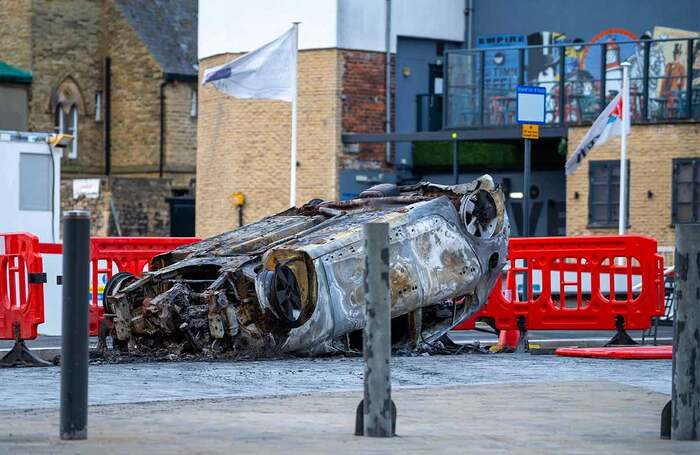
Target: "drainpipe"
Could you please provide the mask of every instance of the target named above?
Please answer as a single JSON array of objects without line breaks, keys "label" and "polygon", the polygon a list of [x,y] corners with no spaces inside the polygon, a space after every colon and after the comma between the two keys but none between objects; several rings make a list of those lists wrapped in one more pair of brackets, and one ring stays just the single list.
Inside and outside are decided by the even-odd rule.
[{"label": "drainpipe", "polygon": [[162,178],[164,174],[165,145],[165,86],[170,82],[164,75],[164,79],[160,85],[160,139],[159,162],[159,177]]},{"label": "drainpipe", "polygon": [[465,12],[467,16],[467,27],[465,31],[465,44],[468,49],[472,49],[473,45],[472,39],[473,33],[473,15],[474,7],[473,0],[466,0],[466,10]]},{"label": "drainpipe", "polygon": [[109,176],[111,172],[111,57],[104,57],[104,115],[104,151],[105,167],[104,171],[106,176]]},{"label": "drainpipe", "polygon": [[[386,68],[385,95],[386,103],[385,130],[387,135],[391,133],[391,0],[386,0],[385,46],[386,50]],[[390,164],[391,160],[391,142],[386,141],[386,152],[385,161]]]}]

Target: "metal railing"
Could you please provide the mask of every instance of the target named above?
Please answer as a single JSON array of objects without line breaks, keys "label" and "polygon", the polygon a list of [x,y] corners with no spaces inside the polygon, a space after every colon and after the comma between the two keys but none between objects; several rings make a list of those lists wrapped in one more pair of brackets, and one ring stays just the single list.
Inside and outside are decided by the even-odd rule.
[{"label": "metal railing", "polygon": [[495,127],[515,125],[516,92],[516,85],[526,84],[547,88],[546,109],[546,123],[560,125],[591,123],[621,89],[622,79],[621,62],[630,62],[630,106],[633,123],[662,123],[700,120],[700,38],[633,41],[610,41],[602,43],[572,43],[541,46],[505,47],[449,51],[446,55],[446,93],[443,117],[443,128]]}]

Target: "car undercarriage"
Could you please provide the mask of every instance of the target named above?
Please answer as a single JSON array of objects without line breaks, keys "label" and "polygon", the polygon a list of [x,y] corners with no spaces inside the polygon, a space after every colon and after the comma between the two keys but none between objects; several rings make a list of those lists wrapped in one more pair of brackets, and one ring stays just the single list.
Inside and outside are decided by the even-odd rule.
[{"label": "car undercarriage", "polygon": [[501,190],[487,174],[469,183],[451,186],[423,183],[407,186],[380,184],[362,193],[359,198],[342,201],[315,200],[228,232],[154,257],[150,271],[138,278],[123,272],[114,276],[105,289],[105,313],[110,320],[114,348],[129,354],[199,355],[211,357],[252,358],[290,353],[311,355],[358,349],[365,320],[363,286],[364,260],[363,224],[370,222],[389,223],[392,336],[393,345],[417,348],[434,343],[453,327],[474,314],[485,302],[507,259],[507,244],[510,227]]}]

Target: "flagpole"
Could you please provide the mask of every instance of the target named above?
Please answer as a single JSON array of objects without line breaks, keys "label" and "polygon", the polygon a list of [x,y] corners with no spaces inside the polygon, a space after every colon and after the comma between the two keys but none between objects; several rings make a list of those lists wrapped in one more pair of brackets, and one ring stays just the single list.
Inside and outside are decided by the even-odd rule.
[{"label": "flagpole", "polygon": [[619,235],[624,235],[627,222],[626,218],[627,212],[627,135],[629,132],[630,118],[629,89],[629,62],[625,62],[621,63],[622,69],[622,130],[621,139],[619,191],[619,212],[618,216],[619,226]]},{"label": "flagpole", "polygon": [[292,112],[291,125],[291,152],[290,175],[290,207],[296,206],[297,170],[297,85],[298,73],[297,69],[298,51],[298,28],[299,22],[294,22],[294,46],[293,69],[293,93],[291,107]]}]

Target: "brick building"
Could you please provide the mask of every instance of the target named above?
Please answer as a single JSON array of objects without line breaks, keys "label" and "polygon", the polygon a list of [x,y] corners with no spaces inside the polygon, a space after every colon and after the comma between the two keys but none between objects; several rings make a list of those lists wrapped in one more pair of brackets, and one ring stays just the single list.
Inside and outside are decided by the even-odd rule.
[{"label": "brick building", "polygon": [[[629,177],[628,182],[628,232],[652,236],[658,240],[660,246],[672,247],[675,243],[674,225],[679,222],[699,222],[700,211],[700,123],[689,124],[633,125],[628,140]],[[567,235],[598,234],[618,234],[619,167],[620,153],[619,138],[613,138],[607,143],[595,149],[578,170],[567,178]],[[586,132],[588,128],[569,128],[569,153],[573,153],[575,147]]]},{"label": "brick building", "polygon": [[[169,235],[172,230],[193,223],[193,214],[171,227],[169,198],[191,194],[195,178],[197,106],[197,0],[155,0],[146,2],[135,0],[6,0],[0,9],[0,60],[32,75],[28,91],[27,128],[31,131],[65,131],[76,137],[72,145],[65,149],[62,164],[62,207],[86,207],[93,212],[93,234],[154,235]],[[86,185],[99,189],[99,195],[82,193],[80,189]]]},{"label": "brick building", "polygon": [[[385,0],[351,1],[302,0],[281,8],[278,2],[263,0],[240,10],[224,0],[214,0],[200,3],[200,80],[205,69],[224,63],[273,39],[288,29],[293,20],[300,20],[298,67],[298,134],[297,205],[314,198],[334,199],[351,197],[374,182],[397,182],[396,150],[387,157],[385,144],[357,144],[344,146],[341,137],[346,132],[382,133],[386,130],[386,81]],[[229,196],[234,192],[244,192],[247,204],[243,207],[245,224],[287,208],[289,191],[290,141],[290,104],[278,101],[234,99],[208,86],[200,88],[200,110],[198,131],[197,180],[197,234],[206,237],[238,226],[238,209],[231,206]],[[434,50],[447,40],[451,42],[461,37],[463,16],[453,17],[450,9],[433,11],[428,1],[397,3],[392,23],[390,72],[393,65],[399,34],[425,39]],[[452,6],[463,5],[463,0],[446,0]],[[433,27],[426,27],[424,18],[432,16]],[[395,79],[392,73],[391,93],[395,91]]]}]

